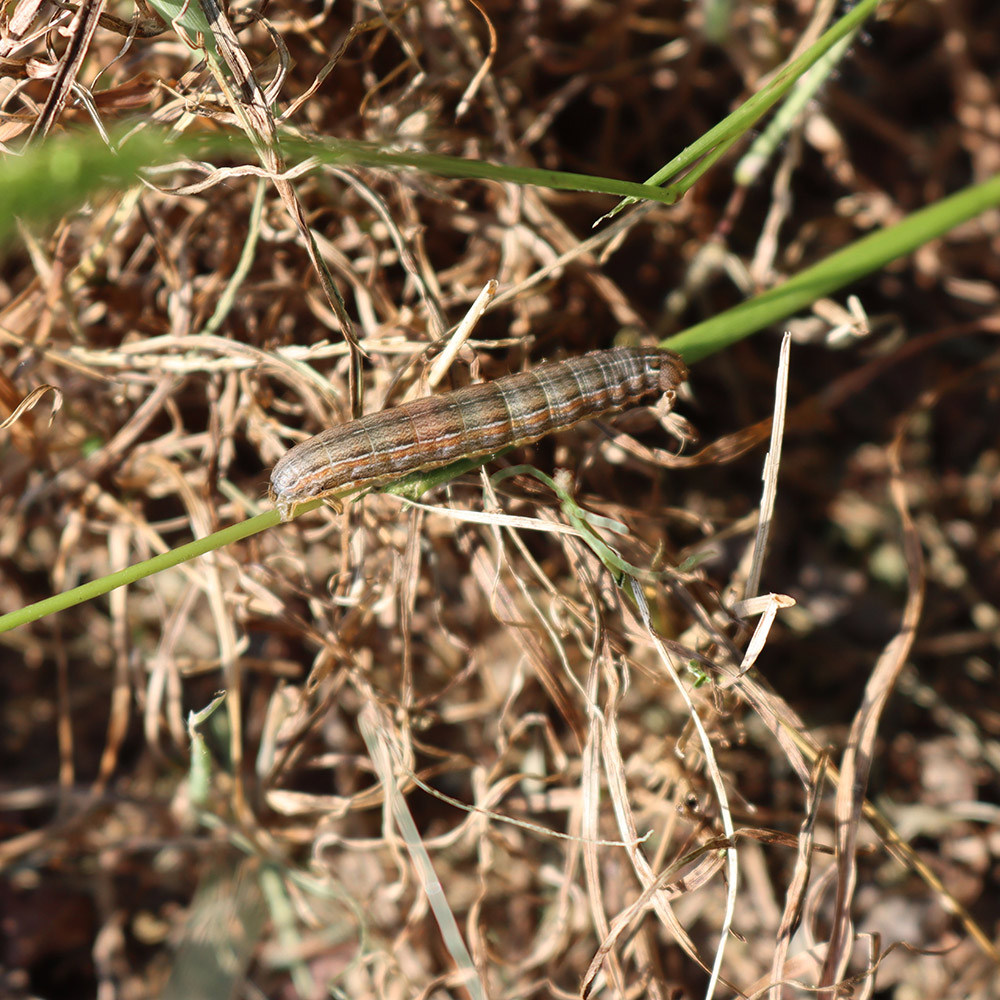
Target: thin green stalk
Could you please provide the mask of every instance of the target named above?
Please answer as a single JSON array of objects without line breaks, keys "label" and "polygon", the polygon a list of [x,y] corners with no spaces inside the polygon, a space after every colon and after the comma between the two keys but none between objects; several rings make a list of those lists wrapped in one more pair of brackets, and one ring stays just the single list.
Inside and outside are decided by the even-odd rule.
[{"label": "thin green stalk", "polygon": [[126,585],[250,536],[275,525],[280,521],[277,510],[271,510],[252,518],[123,569],[9,613],[0,618],[0,633],[95,598],[121,586]]}]

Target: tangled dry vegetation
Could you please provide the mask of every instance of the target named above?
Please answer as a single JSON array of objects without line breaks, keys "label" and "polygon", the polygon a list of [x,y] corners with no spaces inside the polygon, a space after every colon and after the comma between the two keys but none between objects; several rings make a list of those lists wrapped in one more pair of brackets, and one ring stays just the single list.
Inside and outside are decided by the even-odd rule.
[{"label": "tangled dry vegetation", "polygon": [[[788,418],[768,555],[757,586],[751,568],[779,340],[766,331],[698,364],[671,419],[636,410],[604,427],[585,425],[495,462],[569,470],[569,490],[610,544],[645,573],[636,584],[610,570],[569,524],[575,510],[536,479],[463,476],[415,508],[384,494],[316,513],[2,636],[2,995],[13,997],[681,997],[704,995],[722,943],[716,996],[812,996],[811,987],[840,982],[840,994],[933,998],[997,997],[1000,909],[1000,454],[996,348],[1000,236],[994,212],[856,286],[866,314],[843,315],[828,301],[793,322]],[[39,385],[56,387],[61,408],[26,411],[0,438],[0,611],[10,611],[260,512],[270,467],[294,443],[352,414],[349,335],[364,349],[364,410],[608,345],[619,335],[660,339],[1000,167],[1000,11],[992,2],[912,0],[871,22],[752,187],[736,187],[727,158],[674,207],[642,205],[594,230],[610,198],[410,171],[328,166],[267,177],[237,161],[175,164],[129,191],[95,199],[47,227],[24,226],[0,263],[0,401],[9,413]],[[253,67],[266,101],[237,86],[227,98],[177,31],[148,8],[13,0],[2,11],[0,134],[9,151],[103,127],[221,133],[243,129],[370,140],[386,147],[640,180],[720,120],[825,23],[831,4],[587,3],[234,3],[228,45]],[[426,382],[430,364],[491,278],[500,291],[435,389]],[[737,619],[756,590],[788,596]],[[188,721],[223,689],[227,697],[195,730]],[[777,610],[765,643],[750,637]]]}]

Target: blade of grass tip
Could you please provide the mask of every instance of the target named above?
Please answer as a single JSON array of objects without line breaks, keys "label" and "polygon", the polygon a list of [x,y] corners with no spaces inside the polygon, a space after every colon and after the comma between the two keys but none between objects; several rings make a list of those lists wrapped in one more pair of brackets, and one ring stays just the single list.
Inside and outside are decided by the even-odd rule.
[{"label": "blade of grass tip", "polygon": [[190,742],[189,785],[191,802],[199,807],[209,800],[211,783],[211,755],[199,728],[216,710],[226,698],[226,692],[221,692],[204,708],[196,712],[192,711],[188,713],[187,728]]},{"label": "blade of grass tip", "polygon": [[450,337],[442,351],[433,363],[427,377],[427,384],[430,389],[436,388],[450,368],[461,349],[471,335],[478,322],[496,295],[500,284],[495,278],[490,278]]},{"label": "blade of grass tip", "polygon": [[779,365],[776,379],[774,413],[772,423],[770,447],[766,456],[763,475],[764,485],[750,571],[743,597],[751,598],[757,596],[773,518],[782,448],[786,412],[791,336],[786,332],[783,337],[779,355]]},{"label": "blade of grass tip", "polygon": [[478,972],[466,946],[459,927],[444,895],[444,891],[404,798],[398,790],[392,759],[392,750],[385,735],[391,731],[391,723],[386,719],[380,719],[376,709],[370,701],[359,714],[359,726],[386,797],[387,802],[427,897],[428,902],[440,929],[444,943],[462,978],[462,984],[474,1000],[486,1000],[486,993]]},{"label": "blade of grass tip", "polygon": [[469,512],[462,512],[458,518],[544,531],[554,534],[572,534],[586,544],[610,573],[618,586],[623,586],[625,579],[630,576],[640,579],[656,578],[665,574],[646,567],[638,566],[625,560],[617,550],[600,536],[597,529],[602,528],[624,536],[629,535],[626,526],[613,519],[601,516],[580,506],[568,491],[554,479],[535,467],[523,464],[502,469],[490,477],[491,486],[518,475],[531,476],[549,488],[559,500],[561,508],[569,524],[564,526],[556,522],[506,516],[499,517],[483,515],[469,517]]},{"label": "blade of grass tip", "polygon": [[664,340],[660,346],[679,352],[689,365],[763,328],[786,318],[816,301],[879,269],[886,264],[915,250],[959,225],[1000,204],[1000,178],[1000,173],[987,181],[967,188],[912,214],[893,226],[865,236],[768,291]]}]

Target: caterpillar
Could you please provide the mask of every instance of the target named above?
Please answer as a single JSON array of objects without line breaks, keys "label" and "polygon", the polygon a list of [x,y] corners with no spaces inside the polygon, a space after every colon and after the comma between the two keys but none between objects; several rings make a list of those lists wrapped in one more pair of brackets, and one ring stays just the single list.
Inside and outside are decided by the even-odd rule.
[{"label": "caterpillar", "polygon": [[270,494],[283,520],[291,519],[297,505],[309,500],[388,482],[415,472],[441,467],[457,460],[480,457],[537,440],[547,434],[568,428],[583,420],[620,410],[655,394],[671,394],[688,376],[683,360],[671,351],[655,348],[618,347],[563,361],[544,363],[531,370],[446,393],[420,398],[327,430],[291,448],[272,469]]}]

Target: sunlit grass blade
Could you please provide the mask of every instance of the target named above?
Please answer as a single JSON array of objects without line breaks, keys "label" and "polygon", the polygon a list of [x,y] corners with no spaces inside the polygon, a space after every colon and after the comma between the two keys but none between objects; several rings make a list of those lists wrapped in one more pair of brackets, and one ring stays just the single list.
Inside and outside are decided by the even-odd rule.
[{"label": "sunlit grass blade", "polygon": [[912,214],[892,227],[869,234],[762,294],[666,339],[662,346],[678,352],[690,364],[805,308],[818,299],[846,287],[890,262],[915,250],[964,222],[1000,204],[1000,179],[1000,174],[981,184],[970,187]]}]

